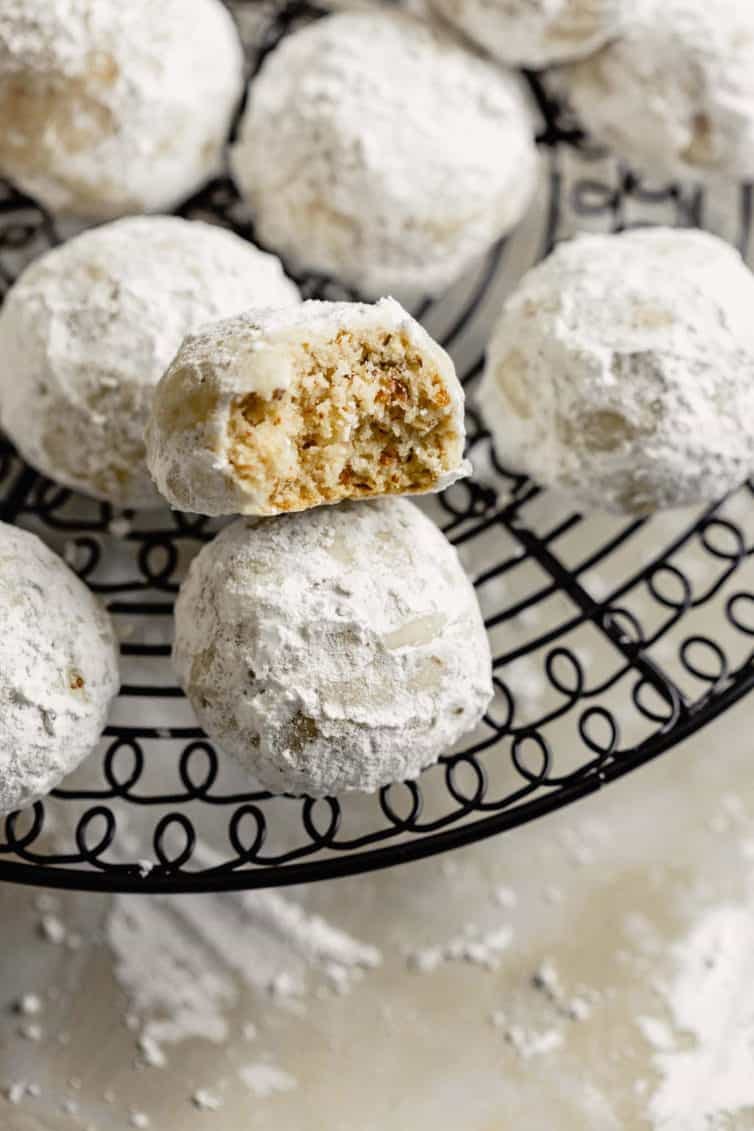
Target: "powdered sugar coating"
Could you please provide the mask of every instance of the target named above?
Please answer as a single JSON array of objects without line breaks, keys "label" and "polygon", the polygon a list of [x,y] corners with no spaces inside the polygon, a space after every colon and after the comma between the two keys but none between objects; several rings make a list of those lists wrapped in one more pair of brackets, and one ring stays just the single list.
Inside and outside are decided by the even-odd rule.
[{"label": "powdered sugar coating", "polygon": [[479,400],[502,462],[566,493],[582,507],[626,514],[712,501],[744,480],[754,468],[754,278],[735,249],[707,232],[658,228],[607,236],[585,236],[564,244],[526,276],[503,310],[490,344]]},{"label": "powdered sugar coating", "polygon": [[492,695],[489,646],[472,585],[465,576],[456,553],[436,526],[406,499],[353,503],[264,520],[240,520],[226,529],[195,558],[177,601],[174,659],[178,676],[207,734],[267,788],[319,796],[353,789],[372,791],[391,782],[414,778],[478,722]]},{"label": "powdered sugar coating", "polygon": [[297,267],[330,273],[369,296],[442,289],[520,220],[534,189],[537,166],[531,123],[518,80],[465,49],[444,33],[403,13],[375,10],[332,14],[290,35],[271,54],[250,87],[249,102],[231,158],[233,173],[254,214],[260,239]]},{"label": "powdered sugar coating", "polygon": [[157,388],[146,433],[148,467],[162,495],[176,508],[209,515],[236,514],[276,514],[281,509],[267,504],[270,478],[291,473],[291,449],[281,429],[272,439],[269,455],[270,475],[258,490],[242,479],[234,461],[232,415],[240,397],[255,394],[269,399],[297,386],[303,356],[321,344],[333,341],[342,331],[354,335],[401,335],[438,373],[447,398],[454,431],[452,469],[435,480],[429,490],[440,491],[471,470],[463,455],[464,427],[464,395],[450,357],[396,301],[384,298],[375,304],[309,301],[284,309],[258,309],[202,328],[187,339]]},{"label": "powdered sugar coating", "polygon": [[21,808],[47,794],[94,749],[106,720],[108,708],[119,687],[117,650],[110,618],[90,591],[40,539],[30,533],[0,522],[0,774],[0,816]]},{"label": "powdered sugar coating", "polygon": [[635,0],[622,35],[591,58],[566,69],[562,78],[571,103],[588,129],[621,156],[649,175],[699,179],[713,174],[745,180],[754,177],[754,6],[735,0],[718,0],[714,3],[701,3],[697,0]]},{"label": "powdered sugar coating", "polygon": [[30,464],[57,481],[120,506],[144,507],[160,501],[145,466],[143,433],[154,388],[187,332],[203,322],[233,313],[256,302],[294,303],[300,299],[296,287],[286,279],[277,260],[221,228],[173,217],[138,217],[121,220],[85,233],[34,261],[10,290],[0,315],[0,416],[7,431]]},{"label": "powdered sugar coating", "polygon": [[243,88],[243,55],[236,30],[226,7],[215,0],[6,0],[0,9],[0,172],[54,211],[104,220],[128,213],[169,209],[219,170],[232,115]]},{"label": "powdered sugar coating", "polygon": [[539,68],[588,56],[613,38],[621,28],[626,8],[625,0],[430,0],[432,7],[447,20],[481,46],[509,65]]}]

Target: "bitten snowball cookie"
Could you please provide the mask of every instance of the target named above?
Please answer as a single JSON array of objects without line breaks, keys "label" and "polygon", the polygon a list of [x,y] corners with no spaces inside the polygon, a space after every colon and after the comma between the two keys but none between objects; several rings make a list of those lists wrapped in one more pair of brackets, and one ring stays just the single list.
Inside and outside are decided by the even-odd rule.
[{"label": "bitten snowball cookie", "polygon": [[693,230],[648,229],[610,236],[585,236],[560,246],[549,258],[529,272],[506,305],[492,337],[479,399],[503,462],[571,495],[583,507],[622,513],[638,513],[714,500],[744,480],[754,469],[754,278],[735,249],[710,234]]},{"label": "bitten snowball cookie", "polygon": [[502,61],[511,65],[541,68],[556,63],[583,58],[600,48],[620,30],[626,4],[625,0],[430,0],[432,7],[448,21]]},{"label": "bitten snowball cookie", "polygon": [[746,180],[754,178],[754,5],[736,0],[636,0],[622,35],[590,59],[566,69],[563,79],[569,99],[588,130],[641,170],[660,177],[697,179],[714,174]]},{"label": "bitten snowball cookie", "polygon": [[267,788],[317,796],[348,790],[373,791],[386,784],[416,777],[479,721],[492,696],[490,650],[475,594],[454,550],[436,526],[410,502],[400,499],[354,504],[265,520],[240,520],[227,528],[194,559],[177,601],[174,659],[178,677],[208,735]]},{"label": "bitten snowball cookie", "polygon": [[243,56],[232,18],[219,0],[4,0],[0,6],[0,173],[55,211],[104,220],[130,212],[168,210],[218,171],[232,116],[243,86]]},{"label": "bitten snowball cookie", "polygon": [[120,506],[151,506],[160,501],[145,466],[143,433],[154,388],[187,332],[200,323],[234,313],[252,304],[298,302],[298,291],[284,276],[278,261],[221,228],[171,217],[128,218],[82,234],[32,263],[9,292],[0,315],[0,419],[26,460],[54,480]]},{"label": "bitten snowball cookie", "polygon": [[0,817],[29,804],[48,793],[94,749],[119,686],[117,650],[110,618],[87,588],[51,550],[32,534],[0,522]]},{"label": "bitten snowball cookie", "polygon": [[463,393],[450,358],[397,302],[386,298],[375,305],[310,301],[281,310],[257,310],[202,328],[185,341],[157,389],[146,434],[148,466],[162,494],[176,508],[206,514],[277,514],[353,498],[438,491],[469,472],[470,466],[464,459]]},{"label": "bitten snowball cookie", "polygon": [[532,195],[537,167],[532,128],[518,80],[470,52],[451,38],[405,14],[379,11],[343,12],[326,17],[287,37],[271,54],[249,88],[249,104],[230,160],[235,177],[254,213],[259,238],[298,268],[328,272],[373,298],[393,292],[442,289],[520,219]]}]

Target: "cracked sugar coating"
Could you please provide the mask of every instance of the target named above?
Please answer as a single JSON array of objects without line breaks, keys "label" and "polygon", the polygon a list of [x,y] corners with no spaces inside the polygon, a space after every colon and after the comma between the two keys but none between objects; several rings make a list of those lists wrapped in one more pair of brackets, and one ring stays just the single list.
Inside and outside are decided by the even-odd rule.
[{"label": "cracked sugar coating", "polygon": [[740,0],[717,0],[713,3],[696,0],[637,0],[622,35],[593,57],[566,69],[562,77],[569,99],[588,130],[643,172],[661,177],[698,179],[714,175],[750,180],[754,175],[754,5]]},{"label": "cracked sugar coating", "polygon": [[85,233],[33,261],[10,291],[0,314],[0,414],[5,428],[29,463],[53,479],[119,506],[154,506],[160,499],[146,469],[143,434],[154,388],[187,332],[203,322],[234,313],[256,302],[295,303],[300,299],[296,287],[284,277],[279,262],[222,228],[172,217],[143,217],[124,219]]},{"label": "cracked sugar coating", "polygon": [[209,515],[238,514],[272,515],[355,498],[439,491],[471,470],[464,458],[463,392],[450,357],[396,301],[385,298],[375,305],[310,301],[281,310],[256,310],[203,328],[187,338],[157,389],[146,434],[148,466],[160,491],[175,508]]},{"label": "cracked sugar coating", "polygon": [[607,43],[620,30],[626,7],[625,0],[430,0],[430,4],[440,15],[482,47],[508,65],[541,68],[556,63],[583,58]]},{"label": "cracked sugar coating", "polygon": [[208,735],[267,788],[317,796],[348,790],[372,791],[391,782],[414,778],[478,723],[492,696],[490,651],[475,593],[451,545],[435,525],[406,499],[352,503],[264,520],[238,520],[201,551],[192,564],[177,601],[174,660],[179,679]]},{"label": "cracked sugar coating", "polygon": [[231,119],[243,87],[243,56],[236,29],[226,8],[215,0],[5,0],[0,7],[0,172],[53,211],[106,220],[130,212],[168,210],[219,171]]},{"label": "cracked sugar coating", "polygon": [[564,244],[526,276],[507,303],[493,333],[479,399],[501,462],[569,495],[584,508],[636,514],[715,500],[747,478],[754,468],[754,278],[733,247],[703,231],[654,228],[607,236],[585,236]]},{"label": "cracked sugar coating", "polygon": [[298,268],[327,272],[369,296],[442,289],[522,218],[535,186],[537,163],[531,123],[518,78],[475,55],[444,33],[405,14],[377,10],[340,13],[326,17],[288,36],[267,59],[250,87],[249,102],[231,158],[235,179],[253,211],[259,238]]},{"label": "cracked sugar coating", "polygon": [[105,723],[111,699],[117,694],[119,683],[117,649],[110,618],[94,596],[57,555],[32,534],[0,522],[0,774],[0,817],[28,805],[48,793],[94,749]]}]

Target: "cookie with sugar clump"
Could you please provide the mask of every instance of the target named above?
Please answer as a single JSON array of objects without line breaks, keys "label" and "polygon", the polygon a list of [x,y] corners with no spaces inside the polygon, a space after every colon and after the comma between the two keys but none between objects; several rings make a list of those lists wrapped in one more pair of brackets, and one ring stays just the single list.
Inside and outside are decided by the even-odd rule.
[{"label": "cookie with sugar clump", "polygon": [[206,326],[188,336],[157,388],[146,433],[148,466],[160,491],[175,508],[209,515],[238,514],[270,515],[353,499],[392,494],[419,494],[441,490],[471,470],[464,457],[464,396],[450,357],[396,301],[384,298],[375,304],[306,301],[299,306],[275,310],[257,310]]},{"label": "cookie with sugar clump", "polygon": [[6,431],[29,463],[56,481],[122,507],[152,507],[161,501],[146,468],[143,433],[154,389],[187,332],[202,323],[234,313],[258,302],[297,303],[299,291],[284,275],[278,261],[226,230],[200,222],[160,216],[127,218],[86,232],[33,261],[10,290],[0,313],[0,418]]},{"label": "cookie with sugar clump", "polygon": [[221,0],[4,0],[0,8],[0,173],[55,212],[105,220],[129,213],[169,210],[219,171],[231,120],[243,89],[243,54],[233,20]]},{"label": "cookie with sugar clump", "polygon": [[238,519],[195,557],[177,600],[174,661],[178,677],[208,735],[267,789],[320,796],[350,790],[373,791],[392,782],[414,778],[478,723],[492,696],[490,651],[475,592],[448,540],[416,506],[404,499],[385,499],[260,520]]},{"label": "cookie with sugar clump", "polygon": [[582,508],[634,514],[713,501],[745,480],[754,470],[754,278],[734,247],[703,231],[654,228],[602,236],[583,236],[564,244],[526,275],[504,307],[492,336],[479,399],[501,462],[563,492]]},{"label": "cookie with sugar clump", "polygon": [[616,36],[625,22],[628,6],[624,0],[430,0],[431,7],[441,16],[476,43],[508,65],[540,68],[588,56]]},{"label": "cookie with sugar clump", "polygon": [[329,273],[367,297],[442,290],[520,221],[534,192],[538,169],[532,122],[519,79],[459,44],[453,36],[405,13],[375,8],[331,14],[289,35],[270,54],[249,88],[249,100],[231,156],[232,174],[252,211],[261,243],[277,251],[295,269]]},{"label": "cookie with sugar clump", "polygon": [[0,816],[29,805],[48,793],[94,749],[106,720],[109,707],[119,688],[117,648],[110,618],[94,596],[57,555],[34,534],[0,522],[0,772]]},{"label": "cookie with sugar clump", "polygon": [[572,105],[589,132],[642,172],[654,177],[697,180],[715,177],[754,179],[754,6],[735,0],[715,0],[714,4],[691,0],[638,0],[631,5],[621,34],[592,57],[564,69],[559,80]]}]

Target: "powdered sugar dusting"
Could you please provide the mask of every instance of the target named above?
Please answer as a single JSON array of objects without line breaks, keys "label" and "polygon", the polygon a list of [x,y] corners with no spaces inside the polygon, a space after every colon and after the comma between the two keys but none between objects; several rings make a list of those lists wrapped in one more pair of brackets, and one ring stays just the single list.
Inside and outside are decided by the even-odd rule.
[{"label": "powdered sugar dusting", "polygon": [[467,962],[491,969],[496,969],[499,964],[500,956],[509,946],[513,937],[513,931],[510,926],[504,925],[479,934],[471,931],[451,939],[446,942],[407,952],[407,959],[410,967],[422,973],[430,973],[446,962]]},{"label": "powdered sugar dusting", "polygon": [[298,1085],[295,1077],[276,1066],[261,1062],[243,1066],[239,1071],[239,1077],[256,1098],[265,1098],[276,1093],[292,1091]]},{"label": "powdered sugar dusting", "polygon": [[[227,1011],[237,1002],[241,983],[266,995],[278,1005],[295,1004],[314,987],[336,983],[337,992],[346,992],[363,971],[378,967],[382,957],[376,947],[363,943],[274,890],[223,895],[200,895],[187,899],[167,896],[146,900],[139,896],[116,896],[108,919],[107,938],[115,957],[115,976],[126,992],[139,1029],[138,1045],[147,1064],[160,1068],[167,1062],[163,1047],[193,1037],[221,1043],[229,1033]],[[202,860],[212,861],[215,854],[201,847]]]},{"label": "powdered sugar dusting", "polygon": [[748,906],[721,905],[703,916],[684,941],[672,949],[676,970],[664,994],[674,1029],[655,1019],[640,1019],[640,1028],[655,1049],[654,1062],[663,1079],[649,1102],[649,1113],[656,1131],[707,1131],[726,1117],[754,1106],[754,911]]}]

